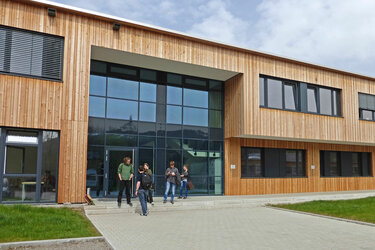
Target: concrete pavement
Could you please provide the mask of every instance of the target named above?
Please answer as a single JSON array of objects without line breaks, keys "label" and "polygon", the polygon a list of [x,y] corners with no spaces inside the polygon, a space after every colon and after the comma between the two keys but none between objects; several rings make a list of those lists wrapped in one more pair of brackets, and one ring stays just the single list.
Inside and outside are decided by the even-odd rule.
[{"label": "concrete pavement", "polygon": [[246,207],[218,208],[186,210],[170,210],[150,212],[149,216],[144,217],[134,213],[121,213],[87,214],[90,219],[112,246],[116,249],[240,249],[366,249],[375,249],[375,227],[320,217],[269,208],[258,204],[250,204]]}]

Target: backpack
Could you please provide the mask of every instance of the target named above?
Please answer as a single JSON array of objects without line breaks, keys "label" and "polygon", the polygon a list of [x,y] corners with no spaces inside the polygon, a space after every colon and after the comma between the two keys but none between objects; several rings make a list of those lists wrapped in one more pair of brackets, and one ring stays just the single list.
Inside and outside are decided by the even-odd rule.
[{"label": "backpack", "polygon": [[142,173],[141,178],[141,182],[142,188],[147,190],[151,188],[152,184],[152,180],[151,176],[145,173]]}]

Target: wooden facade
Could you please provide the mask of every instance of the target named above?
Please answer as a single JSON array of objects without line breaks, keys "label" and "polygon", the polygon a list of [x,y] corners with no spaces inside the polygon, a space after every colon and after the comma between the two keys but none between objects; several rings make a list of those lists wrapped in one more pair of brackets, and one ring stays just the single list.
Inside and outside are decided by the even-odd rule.
[{"label": "wooden facade", "polygon": [[[375,123],[358,120],[358,92],[375,94],[375,79],[341,71],[234,47],[140,25],[56,6],[57,16],[53,18],[47,15],[47,4],[29,1],[0,0],[0,24],[64,37],[64,53],[63,82],[58,82],[0,74],[0,126],[59,130],[60,134],[60,154],[58,196],[58,202],[83,202],[86,185],[86,175],[90,58],[92,45],[107,48],[235,72],[239,74],[225,82],[225,195],[251,194],[369,189],[375,189],[375,177],[341,178],[319,178],[319,149],[332,147],[345,150],[365,150],[373,154],[373,169],[374,167]],[[333,117],[259,108],[259,74],[274,76],[342,89],[342,117]],[[303,148],[307,150],[307,167],[314,163],[318,168],[313,172],[308,170],[307,178],[283,179],[241,179],[238,170],[229,170],[230,163],[240,166],[240,145],[262,145]],[[118,32],[112,29],[114,21],[121,23],[121,28]],[[269,140],[241,139],[237,137],[265,138]],[[368,146],[337,145],[341,143],[357,145],[363,144]],[[273,141],[279,138],[287,141]],[[306,142],[290,142],[297,140]]]}]

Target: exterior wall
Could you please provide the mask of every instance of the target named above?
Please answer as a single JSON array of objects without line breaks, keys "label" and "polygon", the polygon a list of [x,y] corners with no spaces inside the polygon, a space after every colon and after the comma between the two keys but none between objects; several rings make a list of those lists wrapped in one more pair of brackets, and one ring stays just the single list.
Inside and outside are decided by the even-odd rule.
[{"label": "exterior wall", "polygon": [[[357,190],[366,190],[375,189],[375,177],[320,177],[320,150],[362,152],[371,152],[372,168],[372,173],[375,173],[375,147],[315,143],[252,139],[233,138],[225,140],[225,145],[226,150],[225,155],[225,195],[241,195],[264,194],[287,193],[312,192],[340,191]],[[306,150],[306,177],[286,178],[241,178],[241,146],[254,147],[302,149]],[[237,165],[235,169],[229,169],[231,164]],[[311,170],[311,165],[315,165],[315,169]]]},{"label": "exterior wall", "polygon": [[[57,82],[13,76],[0,75],[0,126],[4,126],[60,130],[60,152],[58,202],[83,202],[86,184],[86,172],[90,54],[92,45],[167,59],[243,73],[227,81],[225,102],[226,112],[226,166],[227,178],[226,182],[228,194],[239,193],[239,187],[248,182],[241,180],[237,182],[235,172],[228,173],[228,163],[236,160],[232,156],[238,156],[234,142],[239,139],[228,139],[234,136],[266,136],[333,141],[375,143],[375,123],[358,121],[358,91],[375,94],[374,81],[335,71],[269,56],[263,56],[252,52],[190,38],[123,23],[119,31],[112,31],[113,21],[74,12],[69,13],[57,7],[57,16],[53,18],[47,16],[46,5],[20,1],[0,0],[0,24],[62,36],[65,37],[63,82]],[[259,99],[258,81],[259,73],[330,86],[342,89],[342,110],[344,118],[339,118],[264,109],[259,108]],[[296,187],[286,185],[285,190],[316,190],[320,188],[311,189],[297,183]],[[366,178],[361,178],[357,181],[360,188],[369,185]],[[287,180],[274,180],[268,185],[275,185]],[[245,188],[240,192],[251,193],[252,188]],[[328,181],[324,181],[323,186],[329,186]],[[267,183],[265,179],[257,181]],[[255,184],[256,181],[248,181]]]}]

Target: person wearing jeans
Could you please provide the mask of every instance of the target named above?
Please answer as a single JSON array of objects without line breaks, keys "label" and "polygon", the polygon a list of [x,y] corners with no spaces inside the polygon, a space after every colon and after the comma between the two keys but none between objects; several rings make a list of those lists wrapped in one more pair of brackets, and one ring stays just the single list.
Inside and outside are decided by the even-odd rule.
[{"label": "person wearing jeans", "polygon": [[[183,167],[183,171],[181,175],[182,181],[181,180],[180,194],[178,198],[180,199],[182,198],[186,199],[188,195],[188,189],[187,184],[190,179],[188,168],[188,166],[186,163]],[[186,189],[185,194],[184,198],[183,196],[183,191],[184,187]]]},{"label": "person wearing jeans", "polygon": [[170,162],[170,166],[171,167],[167,168],[165,175],[166,175],[166,189],[165,191],[163,203],[166,203],[170,189],[171,189],[172,192],[171,197],[171,203],[174,204],[174,198],[176,185],[177,181],[177,177],[179,174],[178,168],[177,170],[175,167],[175,162],[173,161]]},{"label": "person wearing jeans", "polygon": [[147,216],[148,215],[147,206],[147,202],[148,190],[143,187],[142,179],[142,175],[145,174],[144,171],[144,166],[142,165],[140,165],[138,169],[137,182],[136,189],[136,193],[134,194],[139,197],[140,205],[141,203],[142,213],[139,215],[143,216]]}]

